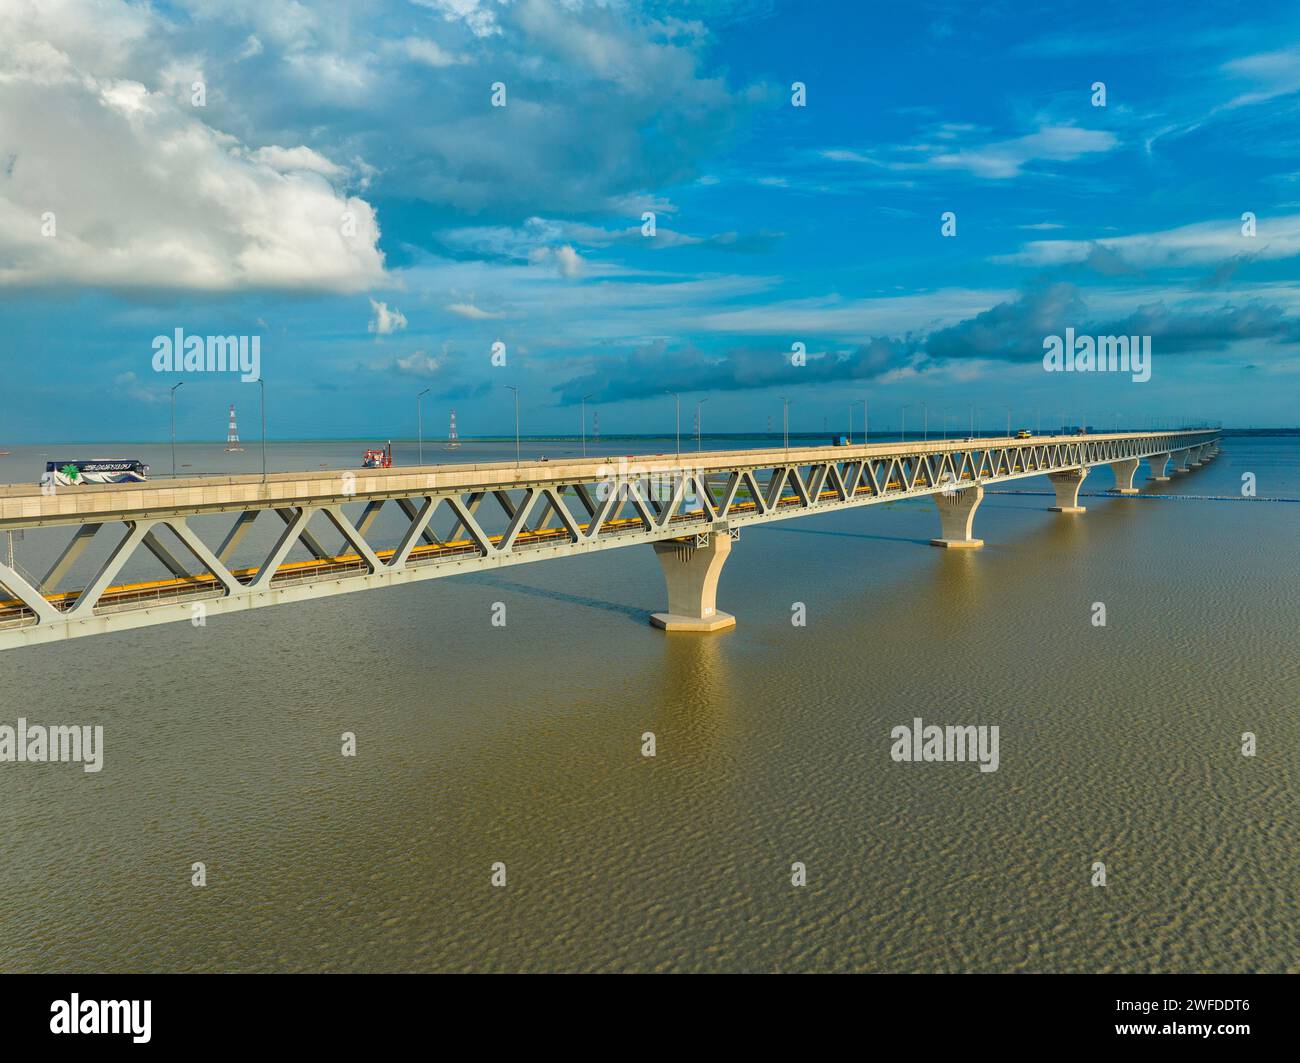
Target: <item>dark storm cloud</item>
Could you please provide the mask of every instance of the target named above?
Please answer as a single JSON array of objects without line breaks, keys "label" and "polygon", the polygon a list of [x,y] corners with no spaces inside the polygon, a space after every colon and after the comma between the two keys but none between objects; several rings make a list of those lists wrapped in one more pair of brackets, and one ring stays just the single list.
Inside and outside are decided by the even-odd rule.
[{"label": "dark storm cloud", "polygon": [[779,345],[738,347],[719,354],[706,353],[691,345],[673,348],[661,340],[629,351],[598,355],[598,364],[559,387],[562,405],[577,403],[583,395],[593,395],[597,400],[616,401],[663,393],[665,382],[671,382],[679,392],[734,391],[873,378],[916,357],[917,344],[909,338],[876,337],[847,351],[808,352],[806,365],[793,368],[790,350]]},{"label": "dark storm cloud", "polygon": [[1164,353],[1197,353],[1219,351],[1236,341],[1259,340],[1288,344],[1300,342],[1300,320],[1287,316],[1280,307],[1255,303],[1237,307],[1225,306],[1200,313],[1172,311],[1162,303],[1154,303],[1140,308],[1131,315],[1097,331],[1106,335],[1152,335],[1154,349]]},{"label": "dark storm cloud", "polygon": [[1300,319],[1288,316],[1280,307],[1258,304],[1195,310],[1171,309],[1161,302],[1146,305],[1121,318],[1102,318],[1089,311],[1084,293],[1071,284],[1061,283],[1029,290],[968,319],[924,337],[875,336],[844,350],[809,351],[806,365],[793,369],[788,344],[774,339],[770,345],[750,345],[715,354],[690,345],[675,346],[659,341],[630,350],[597,354],[595,364],[558,388],[562,404],[572,404],[588,393],[605,402],[662,393],[666,381],[680,392],[731,391],[872,379],[902,368],[924,371],[970,360],[1035,363],[1042,359],[1044,338],[1073,328],[1077,335],[1151,335],[1155,352],[1180,355],[1221,351],[1236,342],[1250,340],[1286,344],[1300,343]]},{"label": "dark storm cloud", "polygon": [[1041,358],[1043,336],[1062,332],[1065,327],[1073,325],[1078,329],[1085,321],[1086,309],[1077,287],[1063,283],[1025,292],[1018,299],[998,304],[986,311],[956,325],[931,333],[924,347],[929,357],[940,361],[974,358],[1009,360]]}]

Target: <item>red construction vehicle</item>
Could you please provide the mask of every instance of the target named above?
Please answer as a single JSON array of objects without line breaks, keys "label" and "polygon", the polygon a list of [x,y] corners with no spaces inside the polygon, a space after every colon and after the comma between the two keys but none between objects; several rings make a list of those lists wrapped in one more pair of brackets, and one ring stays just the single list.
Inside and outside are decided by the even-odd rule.
[{"label": "red construction vehicle", "polygon": [[383,449],[371,449],[364,451],[362,468],[392,468],[392,444],[390,440]]}]

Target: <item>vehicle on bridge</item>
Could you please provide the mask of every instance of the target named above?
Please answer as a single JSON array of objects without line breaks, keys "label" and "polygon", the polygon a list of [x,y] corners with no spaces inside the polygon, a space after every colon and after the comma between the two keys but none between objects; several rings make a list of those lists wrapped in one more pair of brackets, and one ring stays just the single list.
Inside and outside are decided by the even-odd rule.
[{"label": "vehicle on bridge", "polygon": [[[1118,493],[1133,493],[1133,472],[1144,459],[1163,472],[1174,454],[1197,469],[1220,451],[1216,430],[1177,430],[1080,438],[1072,444],[1053,433],[1041,440],[975,439],[965,445],[931,442],[867,444],[859,460],[843,461],[829,445],[791,452],[774,447],[667,458],[629,457],[627,471],[589,460],[448,466],[439,483],[409,484],[410,477],[377,477],[367,484],[360,518],[343,509],[336,472],[214,477],[160,484],[133,484],[131,490],[58,492],[20,485],[0,485],[0,522],[6,529],[71,529],[72,535],[42,579],[28,578],[13,560],[0,562],[0,650],[191,618],[196,600],[212,615],[614,548],[652,545],[668,583],[669,608],[651,621],[669,631],[717,631],[736,622],[715,607],[716,576],[742,527],[925,495],[934,496],[942,534],[929,542],[947,549],[979,549],[984,543],[971,533],[987,485],[1047,474],[1058,514],[1083,514],[1078,492],[1089,469],[1110,465]],[[83,586],[65,586],[70,570],[95,535],[118,523],[126,526],[97,575]],[[285,524],[258,563],[232,565],[240,538],[258,516],[270,514]],[[141,478],[148,468],[137,462],[50,463],[48,474],[90,481],[83,473]],[[409,522],[396,546],[367,542],[367,530],[385,505],[394,504]],[[232,515],[235,523],[215,551],[187,523],[189,517]],[[171,575],[144,582],[123,580],[124,567],[143,549],[162,561]],[[323,547],[308,526],[319,513],[344,537],[336,552]],[[157,536],[164,531],[181,543],[198,563],[187,563]],[[392,466],[391,443],[366,455],[380,468]],[[665,499],[655,485],[666,481],[676,485]],[[478,512],[486,499],[502,511]],[[311,557],[290,557],[299,546]]]},{"label": "vehicle on bridge", "polygon": [[40,485],[69,486],[96,484],[140,482],[148,479],[149,466],[137,460],[125,459],[93,459],[89,460],[69,460],[48,462],[40,481]]},{"label": "vehicle on bridge", "polygon": [[1032,438],[1032,433],[1027,429],[1021,429],[1016,434],[1016,438],[1021,439]]},{"label": "vehicle on bridge", "polygon": [[392,444],[390,440],[383,449],[369,449],[364,452],[362,464],[362,468],[392,468]]}]

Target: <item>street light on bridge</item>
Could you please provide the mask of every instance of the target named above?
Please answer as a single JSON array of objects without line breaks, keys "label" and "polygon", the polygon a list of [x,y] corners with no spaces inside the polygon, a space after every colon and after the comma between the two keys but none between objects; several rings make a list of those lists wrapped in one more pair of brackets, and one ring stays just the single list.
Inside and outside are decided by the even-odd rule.
[{"label": "street light on bridge", "polygon": [[262,466],[262,483],[266,484],[267,476],[266,435],[266,423],[264,378],[259,374],[258,382],[260,387],[261,434]]},{"label": "street light on bridge", "polygon": [[183,386],[183,380],[173,385],[170,390],[171,418],[171,453],[172,473],[173,479],[176,474],[175,435],[175,394],[178,388]]},{"label": "street light on bridge", "polygon": [[859,399],[857,400],[851,400],[848,405],[849,417],[848,441],[851,445],[853,441],[853,429],[852,420],[853,410],[856,405],[861,404],[864,409],[864,434],[863,443],[866,444],[868,440],[868,408],[866,399]]},{"label": "street light on bridge", "polygon": [[582,446],[582,456],[586,457],[586,434],[585,405],[587,400],[594,396],[589,394],[582,397],[581,400],[582,411],[581,420]]},{"label": "street light on bridge", "polygon": [[505,388],[512,391],[514,399],[514,406],[516,449],[516,465],[520,465],[520,432],[519,409],[519,392],[516,386],[508,385],[504,385]]},{"label": "street light on bridge", "polygon": [[429,393],[432,388],[426,388],[417,394],[417,424],[418,446],[418,460],[420,465],[423,466],[422,429],[422,399],[424,395]]}]

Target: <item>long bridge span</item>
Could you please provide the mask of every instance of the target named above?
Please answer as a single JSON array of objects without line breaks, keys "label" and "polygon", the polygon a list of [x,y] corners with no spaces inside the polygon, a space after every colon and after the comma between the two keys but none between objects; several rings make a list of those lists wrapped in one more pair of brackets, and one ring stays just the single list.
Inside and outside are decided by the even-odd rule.
[{"label": "long bridge span", "polygon": [[[1198,467],[1220,451],[1216,429],[776,448],[614,458],[610,457],[237,476],[208,476],[125,484],[49,488],[21,485],[0,486],[0,530],[61,537],[40,577],[0,558],[0,650],[291,602],[644,543],[653,546],[667,580],[667,608],[650,619],[667,630],[713,631],[734,625],[735,619],[715,606],[718,577],[739,531],[746,526],[920,496],[934,497],[939,517],[938,547],[978,548],[972,525],[986,485],[1045,475],[1055,491],[1054,512],[1080,515],[1079,487],[1095,466],[1110,466],[1116,495],[1134,494],[1138,464],[1147,462],[1153,482]],[[138,557],[163,567],[163,578],[127,581],[123,570]],[[236,563],[257,537],[248,536],[258,517],[273,530],[251,564]],[[93,554],[97,539],[106,552],[80,579],[66,585]],[[381,516],[395,529],[391,547],[376,541]],[[224,530],[205,539],[196,526],[216,520]],[[321,543],[322,529],[340,540],[336,549]]]}]

